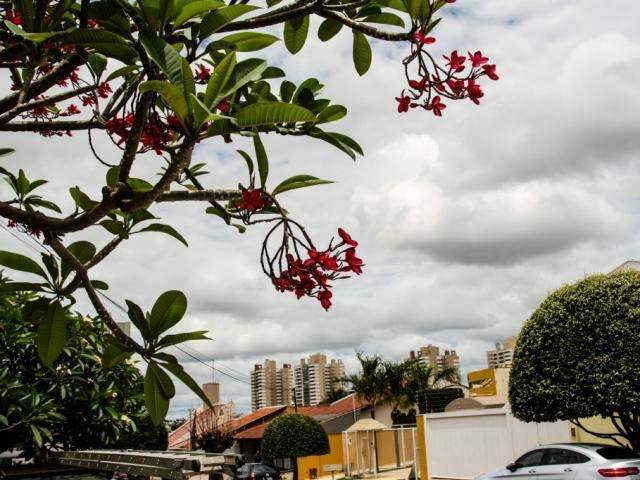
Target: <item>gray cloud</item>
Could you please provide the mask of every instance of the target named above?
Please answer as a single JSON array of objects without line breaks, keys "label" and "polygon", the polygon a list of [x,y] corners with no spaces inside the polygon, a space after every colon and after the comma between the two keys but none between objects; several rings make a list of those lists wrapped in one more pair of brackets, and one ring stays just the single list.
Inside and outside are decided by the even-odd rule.
[{"label": "gray cloud", "polygon": [[[367,154],[355,164],[332,147],[306,138],[264,137],[271,161],[272,185],[292,174],[307,173],[339,181],[333,185],[282,195],[288,209],[304,224],[320,246],[329,240],[338,226],[344,226],[362,243],[359,252],[367,264],[364,276],[336,284],[333,309],[328,314],[314,301],[276,293],[257,265],[263,229],[255,227],[242,236],[215,217],[203,215],[203,205],[162,205],[153,211],[184,234],[191,244],[188,249],[166,235],[148,234],[135,238],[96,269],[96,276],[110,282],[110,296],[122,303],[128,297],[149,310],[161,291],[182,288],[190,299],[187,317],[175,330],[211,329],[212,342],[191,342],[188,347],[240,381],[218,372],[224,395],[245,410],[249,404],[249,388],[245,381],[252,364],[267,356],[290,362],[316,350],[343,357],[351,370],[356,368],[353,351],[360,350],[399,359],[421,344],[432,343],[459,350],[464,370],[484,365],[484,352],[495,341],[514,334],[548,292],[587,273],[608,270],[640,250],[638,194],[640,43],[636,22],[640,6],[635,0],[620,0],[614,8],[594,0],[518,0],[467,0],[456,3],[457,15],[448,15],[437,34],[436,53],[481,49],[496,62],[502,80],[486,85],[482,106],[450,104],[441,120],[421,111],[398,116],[394,100],[402,86],[401,60],[406,46],[374,42],[374,60],[370,74],[360,78],[352,67],[350,34],[343,32],[326,45],[311,36],[302,54],[290,56],[274,46],[265,53],[297,80],[316,75],[325,85],[326,96],[349,107],[349,116],[331,128],[355,136]],[[29,134],[1,135],[3,144],[18,149],[16,156],[2,158],[3,167],[24,167],[31,178],[50,178],[43,192],[70,210],[69,186],[79,185],[96,198],[106,171],[87,154],[85,136],[49,140]],[[246,175],[244,163],[235,153],[236,148],[252,149],[245,138],[231,144],[205,143],[198,146],[195,159],[207,162],[211,175],[202,179],[212,187],[232,187]],[[151,153],[135,163],[135,174],[151,180],[162,159]],[[197,381],[211,381],[212,369],[178,352]],[[171,410],[176,417],[198,401],[181,386]],[[101,245],[109,236],[98,228],[66,239],[87,238]],[[107,161],[117,161],[117,151],[98,135],[96,140]],[[29,253],[26,247],[2,233],[0,248]],[[81,298],[77,308],[92,311],[86,299]]]}]

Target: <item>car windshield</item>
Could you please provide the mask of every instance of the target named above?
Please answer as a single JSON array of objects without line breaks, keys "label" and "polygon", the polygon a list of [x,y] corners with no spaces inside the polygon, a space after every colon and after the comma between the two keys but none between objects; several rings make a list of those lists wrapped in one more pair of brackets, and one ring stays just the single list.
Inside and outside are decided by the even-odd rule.
[{"label": "car windshield", "polygon": [[603,447],[596,450],[597,453],[606,459],[610,460],[633,459],[640,459],[640,454],[633,451],[629,449],[621,447],[612,446],[610,447]]}]

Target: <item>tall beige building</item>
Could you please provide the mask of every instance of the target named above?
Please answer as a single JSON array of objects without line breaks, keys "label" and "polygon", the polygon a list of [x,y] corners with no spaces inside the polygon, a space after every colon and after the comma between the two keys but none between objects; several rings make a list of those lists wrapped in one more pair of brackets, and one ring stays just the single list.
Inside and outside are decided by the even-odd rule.
[{"label": "tall beige building", "polygon": [[495,349],[487,351],[487,363],[489,368],[510,368],[513,363],[515,344],[516,346],[516,338],[510,338],[501,343],[495,343]]},{"label": "tall beige building", "polygon": [[254,411],[260,408],[279,405],[289,405],[293,403],[293,391],[294,385],[293,370],[290,364],[283,364],[282,368],[278,368],[275,360],[266,359],[264,364],[255,364],[253,370],[250,375],[251,379],[251,398],[252,410]]},{"label": "tall beige building", "polygon": [[318,353],[310,356],[307,360],[301,359],[299,364],[294,367],[295,398],[298,405],[316,405],[321,402],[330,394],[332,390],[339,390],[342,386],[341,378],[344,378],[345,372],[342,361],[333,359],[328,363],[326,355]]},{"label": "tall beige building", "polygon": [[459,358],[455,350],[445,350],[441,355],[439,347],[429,344],[429,345],[421,347],[417,351],[410,351],[410,358],[413,359],[417,358],[426,365],[431,367],[440,372],[446,369],[450,369],[459,370],[460,363]]},{"label": "tall beige building", "polygon": [[282,368],[277,370],[276,377],[276,386],[277,404],[282,405],[289,405],[294,403],[293,400],[294,376],[293,369],[290,364],[283,364]]}]

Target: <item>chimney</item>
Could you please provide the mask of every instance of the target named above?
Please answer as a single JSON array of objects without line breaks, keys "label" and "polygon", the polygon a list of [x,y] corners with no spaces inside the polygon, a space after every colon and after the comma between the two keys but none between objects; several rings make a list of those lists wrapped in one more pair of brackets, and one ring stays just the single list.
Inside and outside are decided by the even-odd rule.
[{"label": "chimney", "polygon": [[416,351],[412,350],[410,352],[410,359],[413,360],[416,358],[415,352]]},{"label": "chimney", "polygon": [[202,384],[202,390],[213,405],[220,403],[220,387],[219,383],[213,382],[209,383]]}]

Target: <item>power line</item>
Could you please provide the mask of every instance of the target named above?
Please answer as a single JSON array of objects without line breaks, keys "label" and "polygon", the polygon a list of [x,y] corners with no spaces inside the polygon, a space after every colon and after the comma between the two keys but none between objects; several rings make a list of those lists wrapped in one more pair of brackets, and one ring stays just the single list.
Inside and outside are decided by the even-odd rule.
[{"label": "power line", "polygon": [[[219,373],[234,380],[247,385],[251,385],[251,381],[246,379],[239,378],[234,375],[219,369],[202,359],[186,350],[186,347],[175,345],[173,347],[180,351],[184,354],[215,372]],[[35,246],[21,238],[12,231],[8,229],[5,225],[0,224],[0,227],[17,240],[28,248],[36,253],[40,254],[41,252],[36,249]],[[121,312],[128,315],[128,310],[126,309],[119,303],[106,294],[99,290],[96,292]],[[20,234],[33,240],[43,252],[54,254],[47,247],[36,241],[24,232],[18,231]],[[240,374],[240,372],[235,370],[230,367],[224,367],[224,364],[223,367]],[[123,317],[119,314],[125,321],[129,321],[129,319]]]}]

